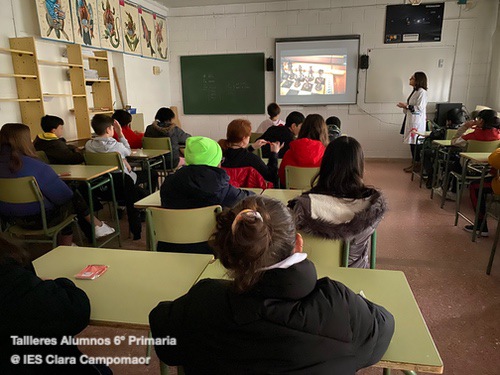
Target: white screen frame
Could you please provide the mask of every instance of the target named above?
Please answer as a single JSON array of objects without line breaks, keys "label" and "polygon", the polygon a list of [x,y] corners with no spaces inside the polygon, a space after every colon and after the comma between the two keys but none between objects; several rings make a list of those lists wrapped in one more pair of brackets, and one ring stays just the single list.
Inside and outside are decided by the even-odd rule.
[{"label": "white screen frame", "polygon": [[[357,104],[358,80],[358,70],[360,35],[347,35],[345,36],[317,37],[307,38],[292,38],[276,39],[276,61],[275,84],[275,99],[278,104],[285,105],[314,105]],[[337,54],[347,54],[346,65],[346,90],[345,94],[320,95],[280,95],[281,73],[281,63],[283,58],[287,56],[305,56],[328,55],[334,55]]]}]

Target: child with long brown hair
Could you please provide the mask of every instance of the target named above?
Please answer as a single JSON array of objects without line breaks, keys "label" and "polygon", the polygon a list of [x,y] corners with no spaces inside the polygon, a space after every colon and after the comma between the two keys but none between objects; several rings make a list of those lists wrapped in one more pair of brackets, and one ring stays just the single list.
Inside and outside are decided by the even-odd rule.
[{"label": "child with long brown hair", "polygon": [[204,279],[198,282],[187,294],[172,302],[162,302],[151,312],[149,318],[153,338],[176,337],[176,345],[156,345],[155,349],[160,359],[167,364],[184,366],[186,373],[201,374],[317,374],[354,375],[357,370],[378,362],[388,347],[394,331],[394,318],[387,310],[356,294],[344,285],[328,278],[317,279],[315,266],[302,251],[303,243],[302,238],[296,231],[292,215],[280,201],[263,196],[248,197],[231,209],[227,209],[217,216],[217,225],[211,243],[217,257],[226,269],[231,280]]}]

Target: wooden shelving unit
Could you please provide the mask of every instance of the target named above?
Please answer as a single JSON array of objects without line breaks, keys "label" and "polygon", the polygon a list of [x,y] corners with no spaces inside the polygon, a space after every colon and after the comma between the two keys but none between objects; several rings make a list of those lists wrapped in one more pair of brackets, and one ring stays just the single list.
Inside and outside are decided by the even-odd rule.
[{"label": "wooden shelving unit", "polygon": [[24,38],[9,38],[10,48],[0,48],[0,52],[11,54],[14,73],[1,72],[0,78],[8,78],[15,79],[17,91],[17,98],[0,98],[0,101],[18,102],[19,104],[23,123],[29,126],[33,137],[40,132],[40,118],[44,115],[43,98],[41,86],[39,77],[40,77],[34,38],[30,37]]},{"label": "wooden shelving unit", "polygon": [[[73,96],[74,110],[77,125],[78,139],[90,138],[91,132],[90,121],[92,116],[96,114],[113,114],[113,105],[107,51],[94,51],[94,56],[87,56],[82,54],[81,46],[77,44],[71,45],[67,45],[68,59],[70,70],[70,78]],[[99,79],[86,79],[84,72],[84,59],[88,61],[89,69],[97,70]],[[92,104],[87,96],[86,85],[91,85],[91,96]]]},{"label": "wooden shelving unit", "polygon": [[[106,51],[94,51],[94,56],[82,55],[81,46],[77,44],[67,45],[68,57],[68,62],[61,61],[39,60],[37,57],[35,41],[33,37],[9,38],[10,48],[0,48],[0,53],[7,53],[11,55],[14,73],[0,72],[0,78],[15,79],[17,91],[17,98],[0,98],[0,102],[19,102],[23,124],[29,125],[33,139],[40,131],[40,118],[45,115],[44,104],[44,98],[57,98],[72,97],[75,109],[68,109],[74,112],[77,130],[77,139],[91,138],[90,120],[92,115],[100,113],[113,114],[113,107],[110,74],[108,63],[108,56]],[[71,93],[62,93],[42,92],[41,77],[39,66],[46,65],[68,69],[71,83]],[[85,79],[84,71],[86,64],[91,69],[97,70],[99,79]],[[86,85],[92,86],[91,95],[87,95]]]}]

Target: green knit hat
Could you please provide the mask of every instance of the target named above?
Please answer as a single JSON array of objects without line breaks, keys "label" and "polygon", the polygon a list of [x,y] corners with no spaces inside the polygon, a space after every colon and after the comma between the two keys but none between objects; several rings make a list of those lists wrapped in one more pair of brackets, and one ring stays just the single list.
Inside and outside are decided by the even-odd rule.
[{"label": "green knit hat", "polygon": [[206,165],[214,167],[218,166],[222,159],[222,150],[218,143],[212,139],[200,136],[193,136],[186,139],[185,156],[185,161],[187,165]]}]

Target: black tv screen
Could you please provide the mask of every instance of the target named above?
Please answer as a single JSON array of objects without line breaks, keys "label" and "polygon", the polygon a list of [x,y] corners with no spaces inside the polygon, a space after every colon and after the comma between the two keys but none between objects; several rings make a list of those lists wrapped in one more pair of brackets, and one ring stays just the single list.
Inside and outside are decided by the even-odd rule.
[{"label": "black tv screen", "polygon": [[441,37],[444,11],[444,3],[424,3],[414,6],[409,4],[399,5],[388,5],[386,8],[385,44],[399,43],[424,42],[437,42],[441,41]]}]

